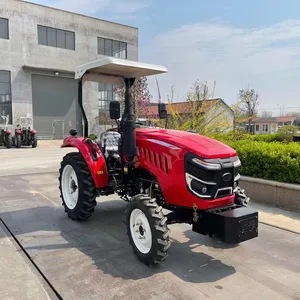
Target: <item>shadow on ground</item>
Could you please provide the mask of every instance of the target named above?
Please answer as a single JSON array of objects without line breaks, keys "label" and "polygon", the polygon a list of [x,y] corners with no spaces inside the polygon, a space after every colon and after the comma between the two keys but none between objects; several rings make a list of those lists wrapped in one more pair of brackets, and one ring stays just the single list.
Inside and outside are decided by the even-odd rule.
[{"label": "shadow on ground", "polygon": [[91,259],[93,264],[105,274],[124,279],[141,279],[150,277],[156,273],[169,272],[188,282],[215,282],[236,272],[234,267],[227,265],[200,251],[203,245],[223,248],[223,244],[209,238],[197,234],[188,229],[183,234],[184,242],[180,242],[173,236],[169,256],[165,262],[159,266],[149,268],[138,261],[129,244],[124,223],[124,211],[126,203],[117,200],[98,203],[94,214],[88,222],[75,222],[68,218],[61,208],[47,206],[2,212],[0,217],[21,242],[31,256],[41,262],[51,264],[66,264],[67,260],[69,265],[74,261],[78,265],[78,260],[82,259],[78,253],[70,250],[76,249]]}]

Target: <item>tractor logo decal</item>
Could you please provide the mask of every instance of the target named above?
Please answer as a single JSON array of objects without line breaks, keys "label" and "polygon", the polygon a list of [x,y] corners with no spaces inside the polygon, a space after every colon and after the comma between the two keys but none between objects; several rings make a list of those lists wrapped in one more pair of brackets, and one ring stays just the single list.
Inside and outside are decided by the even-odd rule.
[{"label": "tractor logo decal", "polygon": [[232,178],[232,174],[230,173],[226,173],[222,175],[222,177],[223,181],[227,182],[231,180]]}]

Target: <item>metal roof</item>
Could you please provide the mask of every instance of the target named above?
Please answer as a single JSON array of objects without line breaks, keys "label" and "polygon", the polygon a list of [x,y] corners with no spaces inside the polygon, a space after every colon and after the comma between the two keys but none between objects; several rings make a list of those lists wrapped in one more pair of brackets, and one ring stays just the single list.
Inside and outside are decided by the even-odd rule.
[{"label": "metal roof", "polygon": [[165,73],[169,72],[165,67],[151,64],[132,61],[126,59],[122,59],[110,57],[106,57],[101,59],[84,64],[76,67],[75,75],[75,79],[81,79],[84,74],[87,73],[87,79],[84,80],[97,81],[114,81],[114,79],[133,78],[133,77],[137,78]]}]

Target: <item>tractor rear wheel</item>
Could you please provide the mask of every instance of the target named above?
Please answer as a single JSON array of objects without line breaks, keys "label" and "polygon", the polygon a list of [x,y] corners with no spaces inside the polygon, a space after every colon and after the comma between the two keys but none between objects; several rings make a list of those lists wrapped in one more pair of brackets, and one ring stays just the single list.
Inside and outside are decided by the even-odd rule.
[{"label": "tractor rear wheel", "polygon": [[21,148],[21,135],[19,134],[18,133],[15,137],[15,144],[16,148]]},{"label": "tractor rear wheel", "polygon": [[129,242],[133,248],[134,252],[140,260],[148,266],[152,266],[160,263],[166,259],[168,255],[168,251],[171,245],[169,234],[170,232],[167,226],[167,217],[164,216],[162,212],[162,207],[157,204],[156,199],[153,199],[147,195],[141,194],[132,197],[125,212],[126,218],[127,234],[129,238]]},{"label": "tractor rear wheel", "polygon": [[36,148],[37,146],[37,137],[35,133],[32,137],[32,148]]},{"label": "tractor rear wheel", "polygon": [[13,139],[11,134],[7,134],[5,138],[6,140],[5,145],[6,143],[6,148],[12,148],[13,144]]},{"label": "tractor rear wheel", "polygon": [[97,194],[95,185],[93,179],[86,162],[81,153],[76,152],[70,153],[64,156],[59,173],[59,183],[60,195],[65,211],[72,220],[81,221],[85,221],[90,218],[96,205],[96,200]]}]

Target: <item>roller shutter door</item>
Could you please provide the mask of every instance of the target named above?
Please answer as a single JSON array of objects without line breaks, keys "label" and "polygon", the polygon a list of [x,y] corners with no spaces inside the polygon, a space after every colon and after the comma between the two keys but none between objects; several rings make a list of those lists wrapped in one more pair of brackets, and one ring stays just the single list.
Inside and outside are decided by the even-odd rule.
[{"label": "roller shutter door", "polygon": [[83,133],[80,127],[80,113],[77,101],[77,82],[73,79],[50,76],[36,75],[32,74],[32,81],[33,121],[34,127],[37,131],[39,138],[48,138],[61,139],[69,134],[69,129],[76,128],[79,133]]}]

